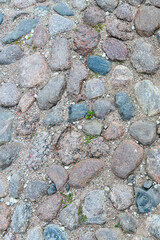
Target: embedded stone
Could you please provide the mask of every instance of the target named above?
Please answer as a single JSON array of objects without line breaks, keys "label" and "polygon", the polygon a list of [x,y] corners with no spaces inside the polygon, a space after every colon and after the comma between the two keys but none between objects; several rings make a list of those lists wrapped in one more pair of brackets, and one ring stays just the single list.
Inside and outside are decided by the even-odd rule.
[{"label": "embedded stone", "polygon": [[33,42],[34,46],[39,47],[37,48],[41,48],[45,46],[47,42],[48,38],[48,35],[46,27],[45,27],[41,25],[40,25],[35,28],[33,38]]},{"label": "embedded stone", "polygon": [[159,162],[160,154],[160,149],[155,147],[156,148],[151,148],[151,149],[147,151],[147,172],[150,177],[159,184],[160,182],[160,166]]},{"label": "embedded stone", "polygon": [[104,94],[105,92],[105,91],[102,81],[96,78],[95,78],[93,79],[92,79],[87,82],[86,89],[86,96],[89,100],[90,99],[96,98]]},{"label": "embedded stone", "polygon": [[14,82],[10,82],[8,83],[4,83],[0,88],[0,106],[7,107],[12,107],[17,105],[19,101],[20,97],[21,94],[19,90]]},{"label": "embedded stone", "polygon": [[116,66],[112,74],[112,76],[110,80],[112,84],[116,87],[122,86],[126,86],[131,82],[134,80],[132,71],[125,66],[121,65],[117,65],[119,66]]},{"label": "embedded stone", "polygon": [[113,121],[109,124],[109,125],[107,129],[104,133],[104,137],[107,141],[110,140],[114,140],[120,137],[124,134],[124,126],[121,124],[117,122]]},{"label": "embedded stone", "polygon": [[11,216],[11,211],[8,206],[4,203],[0,202],[0,217],[1,215],[0,220],[0,231],[4,232],[3,231],[7,230],[10,224]]},{"label": "embedded stone", "polygon": [[84,11],[83,22],[92,26],[96,26],[99,23],[104,23],[105,21],[105,16],[104,12],[97,7],[91,7]]}]

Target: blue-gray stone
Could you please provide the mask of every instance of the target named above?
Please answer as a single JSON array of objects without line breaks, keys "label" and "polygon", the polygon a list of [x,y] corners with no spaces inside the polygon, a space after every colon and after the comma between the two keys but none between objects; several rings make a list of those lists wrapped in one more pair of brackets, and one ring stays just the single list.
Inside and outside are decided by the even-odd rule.
[{"label": "blue-gray stone", "polygon": [[88,104],[82,103],[78,104],[75,104],[70,106],[69,109],[69,121],[74,121],[82,118],[86,115],[89,110],[88,106],[86,105]]},{"label": "blue-gray stone", "polygon": [[129,96],[124,92],[118,92],[117,94],[116,92],[115,99],[116,105],[118,108],[119,113],[124,121],[130,120],[135,114],[135,108],[134,104]]},{"label": "blue-gray stone", "polygon": [[67,192],[71,189],[70,188],[69,182],[68,184],[67,182],[65,187]]},{"label": "blue-gray stone", "polygon": [[36,6],[35,8],[34,6],[35,15],[40,16],[44,16],[50,11],[51,7],[49,6]]},{"label": "blue-gray stone", "polygon": [[2,24],[3,20],[3,15],[0,11],[0,26]]},{"label": "blue-gray stone", "polygon": [[51,113],[50,113],[44,118],[43,122],[46,127],[53,126],[57,124],[61,124],[64,120],[64,113],[63,109],[59,107],[55,107],[55,109],[54,107]]},{"label": "blue-gray stone", "polygon": [[156,189],[152,188],[147,191],[145,191],[145,190],[141,188],[137,188],[136,193],[136,204],[138,208],[138,212],[141,213],[147,213],[151,211],[152,207],[156,207],[158,204],[160,199],[159,198],[159,193]]},{"label": "blue-gray stone", "polygon": [[149,181],[145,181],[143,185],[144,188],[146,189],[150,189],[152,186],[153,185],[151,181],[147,180]]},{"label": "blue-gray stone", "polygon": [[69,7],[67,3],[63,2],[60,3],[56,6],[53,7],[54,11],[55,11],[59,14],[63,16],[74,16],[74,14],[70,7]]},{"label": "blue-gray stone", "polygon": [[49,186],[47,193],[48,191],[48,195],[51,195],[57,192],[57,191],[56,187],[54,183],[51,183],[50,188]]},{"label": "blue-gray stone", "polygon": [[44,233],[44,239],[47,240],[68,240],[68,238],[66,234],[67,233],[62,232],[62,230],[58,226],[54,224],[52,224],[48,225],[46,228],[45,226]]},{"label": "blue-gray stone", "polygon": [[27,19],[29,20],[24,20],[20,21],[20,22],[16,29],[8,35],[3,39],[2,38],[2,42],[6,44],[9,43],[13,42],[17,40],[24,35],[29,33],[33,28],[35,28],[38,23],[38,19]]},{"label": "blue-gray stone", "polygon": [[87,64],[89,68],[93,71],[102,75],[106,75],[106,73],[108,73],[111,69],[111,62],[101,57],[97,56],[90,56],[87,61]]},{"label": "blue-gray stone", "polygon": [[19,60],[23,57],[24,54],[20,47],[17,45],[11,45],[0,52],[0,65],[8,65],[13,63]]},{"label": "blue-gray stone", "polygon": [[157,39],[160,44],[160,29],[157,33]]}]

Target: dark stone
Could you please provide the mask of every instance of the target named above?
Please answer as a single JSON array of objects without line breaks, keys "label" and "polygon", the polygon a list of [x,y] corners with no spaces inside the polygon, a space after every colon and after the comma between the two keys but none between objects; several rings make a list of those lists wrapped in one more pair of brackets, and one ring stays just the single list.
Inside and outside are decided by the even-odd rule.
[{"label": "dark stone", "polygon": [[83,103],[79,104],[75,104],[70,106],[69,109],[69,121],[75,121],[84,117],[85,117],[85,116],[89,110],[89,109],[86,103]]},{"label": "dark stone", "polygon": [[13,115],[10,111],[3,109],[5,108],[0,108],[0,145],[4,144],[5,143],[10,141],[12,136],[12,124],[14,116]]},{"label": "dark stone", "polygon": [[3,20],[3,15],[0,11],[0,26],[2,24]]},{"label": "dark stone", "polygon": [[129,182],[127,183],[132,183],[133,184],[134,183],[135,175],[130,175],[127,180]]},{"label": "dark stone", "polygon": [[152,186],[153,185],[151,181],[147,180],[149,181],[145,181],[143,185],[144,188],[146,189],[150,189]]},{"label": "dark stone", "polygon": [[101,57],[97,56],[90,56],[87,61],[87,64],[89,68],[93,71],[102,75],[106,75],[106,73],[108,73],[111,69],[111,62]]},{"label": "dark stone", "polygon": [[70,188],[69,182],[68,184],[67,182],[65,187],[67,192],[71,189]]},{"label": "dark stone", "polygon": [[68,240],[68,238],[65,233],[63,233],[61,229],[57,225],[53,224],[49,224],[51,225],[46,226],[44,230],[44,239],[47,240],[52,240],[50,239],[57,240]]},{"label": "dark stone", "polygon": [[59,14],[63,16],[74,16],[74,13],[73,12],[66,2],[60,2],[58,5],[53,7],[54,11],[55,11]]},{"label": "dark stone", "polygon": [[157,33],[157,39],[160,44],[160,29]]},{"label": "dark stone", "polygon": [[57,192],[57,191],[56,187],[54,183],[51,183],[50,188],[49,186],[47,193],[48,191],[48,195],[51,195]]},{"label": "dark stone", "polygon": [[53,125],[61,124],[63,122],[64,118],[63,109],[59,107],[54,107],[56,108],[53,108],[52,112],[47,115],[44,119],[43,122],[46,127],[55,126]]}]

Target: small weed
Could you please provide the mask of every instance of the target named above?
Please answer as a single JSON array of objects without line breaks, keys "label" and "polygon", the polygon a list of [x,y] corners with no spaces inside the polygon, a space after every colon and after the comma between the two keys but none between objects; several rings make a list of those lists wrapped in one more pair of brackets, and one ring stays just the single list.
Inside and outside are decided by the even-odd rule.
[{"label": "small weed", "polygon": [[87,221],[87,219],[86,215],[83,215],[82,208],[82,206],[79,206],[77,214],[78,214],[78,224],[80,224],[81,226],[82,223]]},{"label": "small weed", "polygon": [[97,138],[97,136],[91,136],[93,135],[87,136],[86,134],[85,138],[85,142],[83,143],[87,144],[91,142],[89,141],[94,138]]},{"label": "small weed", "polygon": [[49,181],[49,178],[47,177],[44,179],[47,181]]},{"label": "small weed", "polygon": [[77,28],[74,28],[73,31],[76,32],[77,32]]},{"label": "small weed", "polygon": [[101,23],[98,23],[94,28],[97,32],[101,32],[101,31],[103,27]]},{"label": "small weed", "polygon": [[116,228],[120,227],[120,222],[118,222],[115,226]]},{"label": "small weed", "polygon": [[94,112],[92,111],[88,111],[86,115],[85,114],[85,119],[90,119],[94,116]]},{"label": "small weed", "polygon": [[89,74],[89,78],[92,79],[94,76],[95,75],[90,72]]},{"label": "small weed", "polygon": [[70,193],[67,195],[61,192],[60,193],[63,197],[62,202],[61,200],[62,204],[62,209],[66,208],[71,202],[72,204],[73,197],[73,193]]},{"label": "small weed", "polygon": [[37,46],[33,45],[32,49],[36,52],[37,52]]}]

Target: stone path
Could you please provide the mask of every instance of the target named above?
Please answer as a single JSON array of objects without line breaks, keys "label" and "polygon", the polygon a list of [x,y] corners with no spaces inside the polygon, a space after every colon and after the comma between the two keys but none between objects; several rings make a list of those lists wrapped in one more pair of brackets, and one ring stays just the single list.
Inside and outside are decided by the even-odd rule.
[{"label": "stone path", "polygon": [[56,0],[0,0],[0,240],[137,240],[149,240],[160,239],[160,121],[160,0],[70,0],[66,1]]}]

